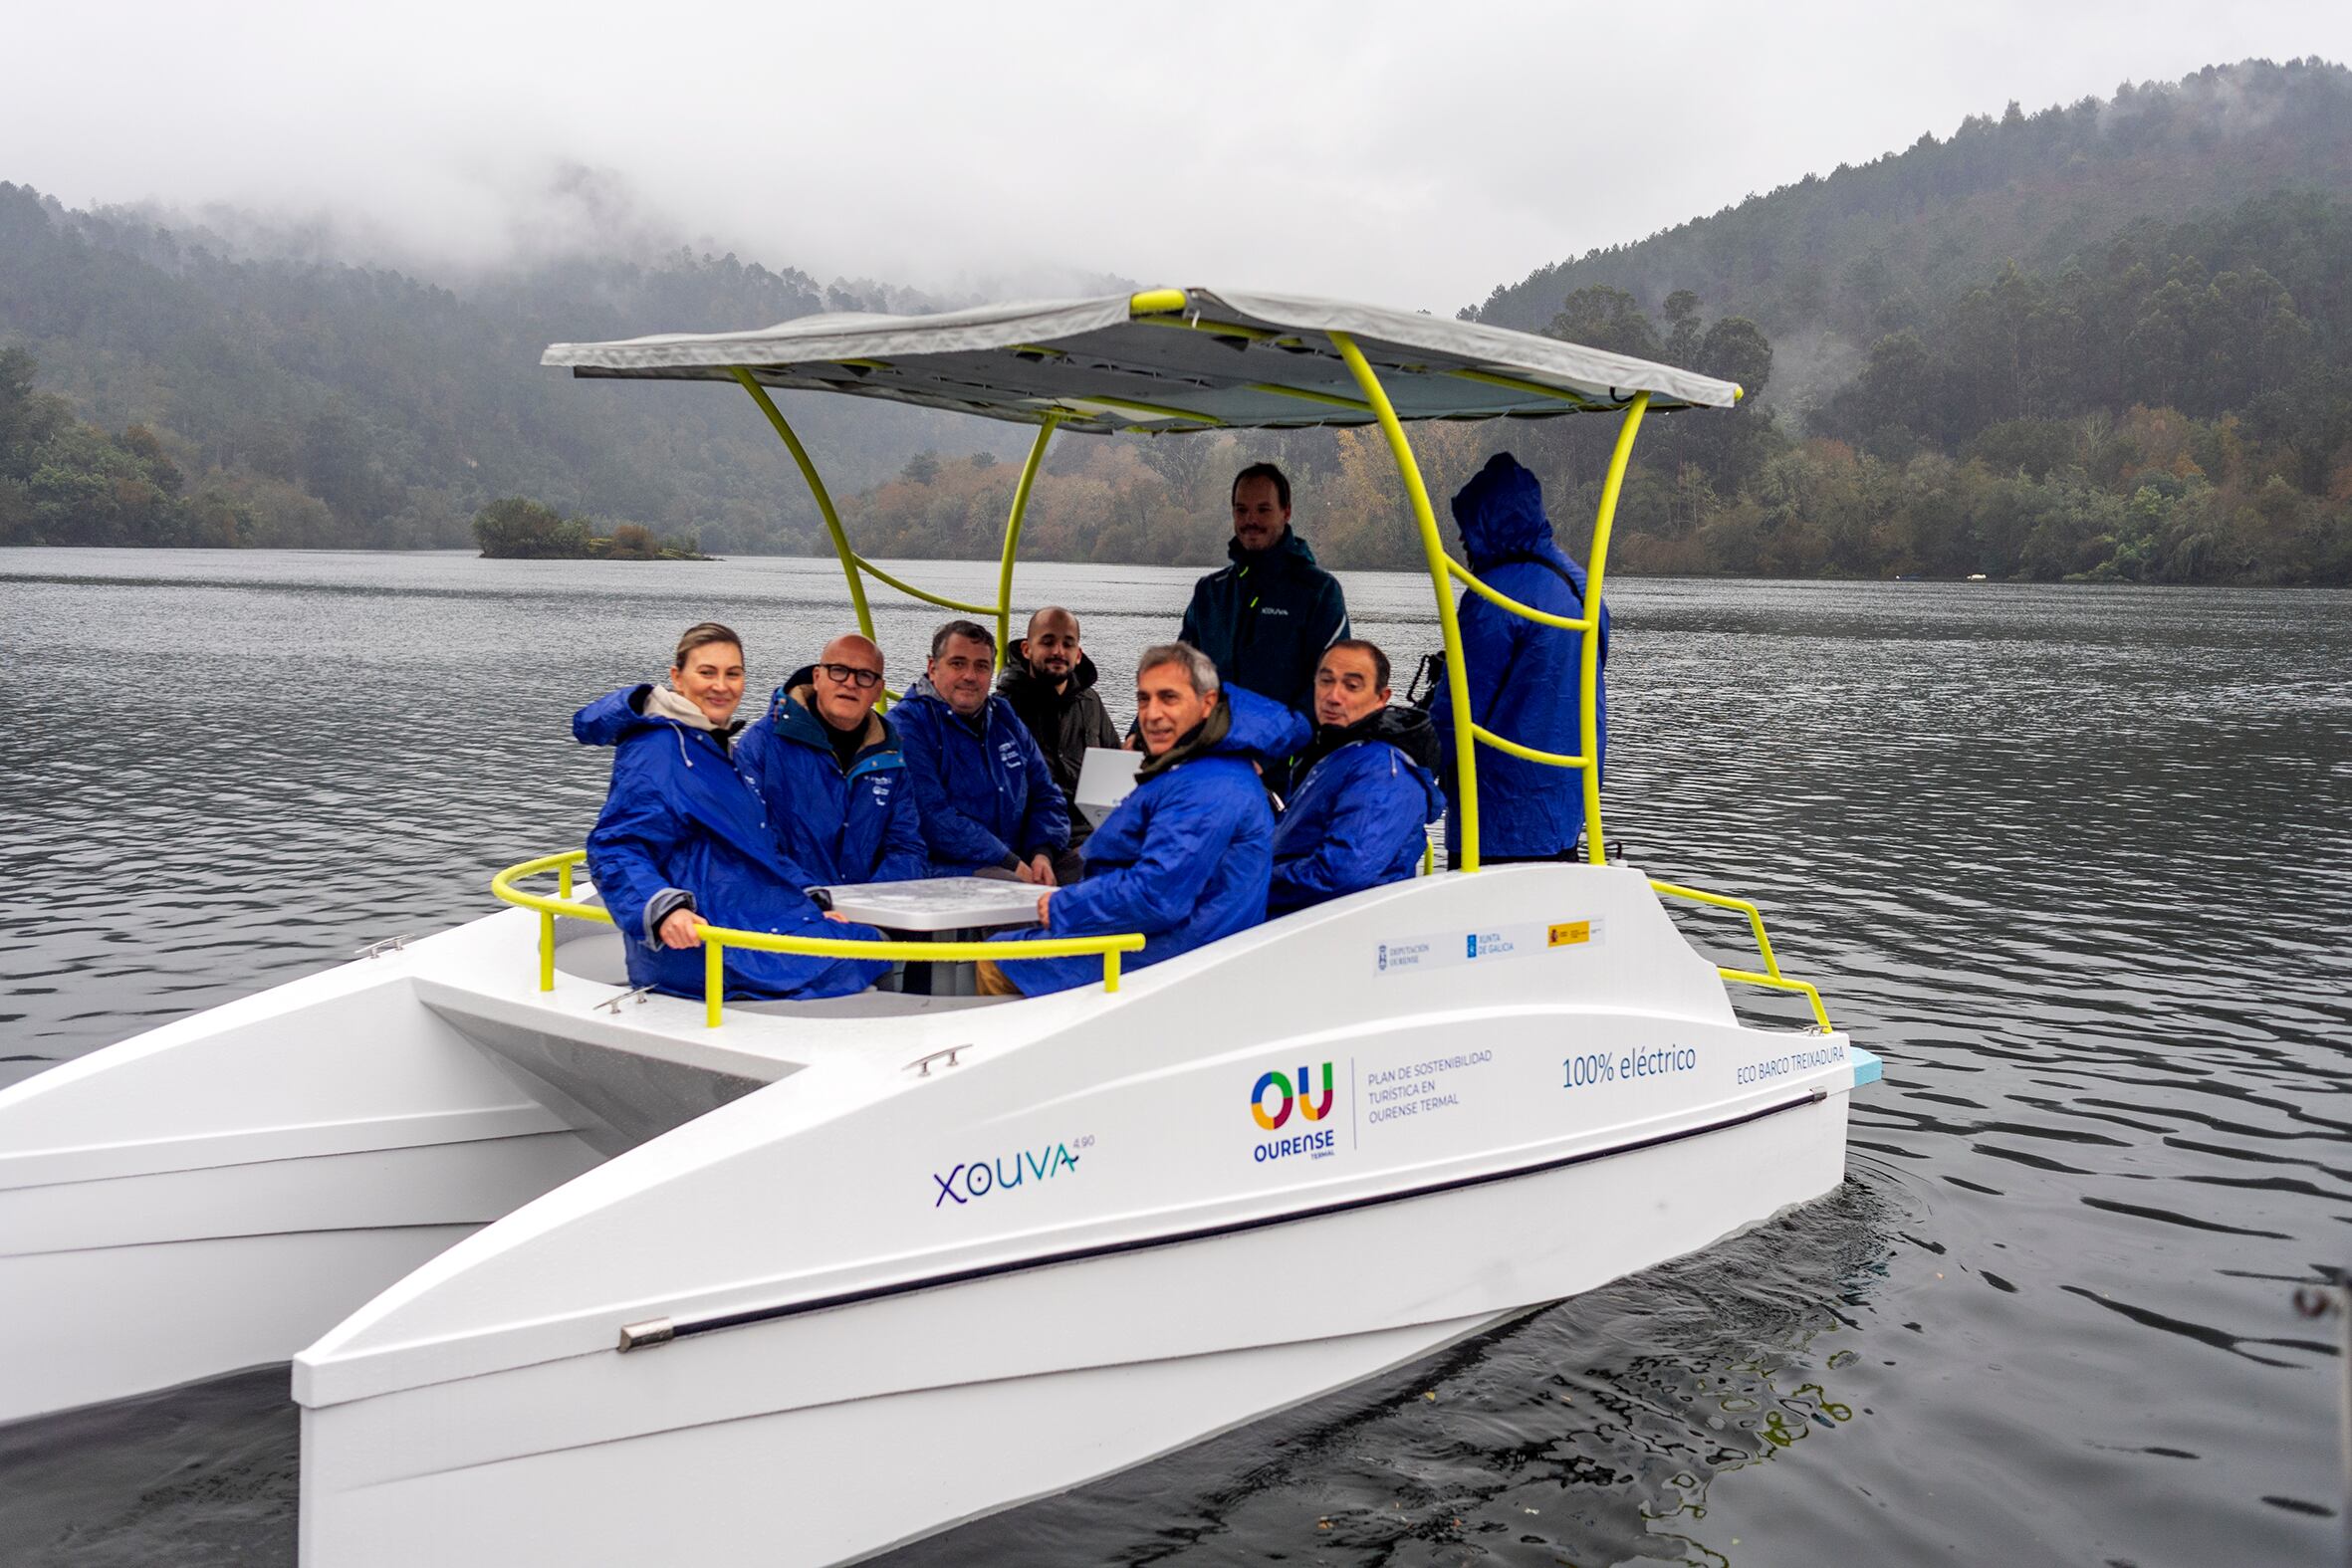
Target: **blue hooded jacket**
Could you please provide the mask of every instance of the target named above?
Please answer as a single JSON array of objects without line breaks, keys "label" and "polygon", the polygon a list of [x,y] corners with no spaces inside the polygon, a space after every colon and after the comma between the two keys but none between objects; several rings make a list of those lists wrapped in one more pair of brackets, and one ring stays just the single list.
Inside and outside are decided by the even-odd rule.
[{"label": "blue hooded jacket", "polygon": [[[1470,704],[1479,724],[1491,732],[1533,749],[1571,756],[1580,752],[1579,667],[1582,634],[1529,621],[1466,591],[1459,612]],[[1521,602],[1559,615],[1582,616],[1586,572],[1557,548],[1534,475],[1506,453],[1496,455],[1451,501],[1471,569],[1490,585]],[[1572,852],[1584,823],[1581,772],[1521,760],[1492,748],[1480,748],[1476,763],[1482,857],[1554,857]],[[1459,794],[1452,768],[1454,725],[1450,687],[1440,684],[1433,707],[1449,799]],[[1600,758],[1606,764],[1605,673],[1595,690]],[[1599,614],[1600,663],[1605,672],[1610,618],[1604,601]],[[1458,812],[1448,819],[1448,852],[1458,854]]]},{"label": "blue hooded jacket", "polygon": [[[1147,967],[1263,922],[1270,879],[1273,821],[1263,783],[1251,764],[1289,756],[1302,748],[1309,737],[1305,721],[1284,705],[1228,685],[1223,688],[1224,733],[1213,737],[1218,716],[1213,714],[1193,755],[1140,784],[1099,825],[1084,845],[1086,877],[1055,894],[1049,906],[1050,928],[1005,934],[993,940],[1011,942],[1054,936],[1141,933],[1148,939],[1140,953],[1122,955],[1125,968]],[[1095,956],[1005,962],[1002,972],[1025,995],[1034,996],[1099,982],[1102,966]]]},{"label": "blue hooded jacket", "polygon": [[810,875],[813,885],[837,885],[917,879],[928,875],[927,856],[896,731],[881,715],[868,713],[860,747],[846,769],[839,762],[824,724],[811,708],[814,669],[803,669],[775,692],[768,713],[745,730],[734,747],[737,766],[760,790],[783,857]]},{"label": "blue hooded jacket", "polygon": [[[802,889],[816,880],[780,854],[755,784],[738,772],[720,737],[643,710],[651,686],[639,686],[601,698],[576,713],[573,733],[582,744],[616,748],[608,796],[587,843],[588,862],[599,893],[623,938],[630,981],[671,995],[701,997],[705,957],[700,949],[673,950],[661,945],[653,930],[674,908],[691,908],[709,925],[786,934],[880,940],[873,928],[828,921]],[[889,968],[885,963],[729,949],[725,954],[726,996],[739,999],[831,997],[864,990]]]},{"label": "blue hooded jacket", "polygon": [[1443,811],[1443,793],[1428,765],[1435,757],[1434,737],[1426,716],[1411,708],[1388,708],[1340,734],[1346,738],[1312,765],[1291,797],[1275,828],[1268,918],[1412,876],[1427,848],[1426,824]]},{"label": "blue hooded jacket", "polygon": [[916,680],[892,712],[934,875],[963,875],[988,867],[1009,869],[1039,853],[1064,849],[1070,840],[1066,803],[1037,743],[1006,699],[992,694],[974,722],[960,718],[926,678]]}]

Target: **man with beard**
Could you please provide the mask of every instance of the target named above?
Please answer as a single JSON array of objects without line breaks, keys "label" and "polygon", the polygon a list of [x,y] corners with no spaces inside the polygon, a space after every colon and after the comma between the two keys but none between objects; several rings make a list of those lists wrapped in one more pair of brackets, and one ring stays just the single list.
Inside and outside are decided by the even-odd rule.
[{"label": "man with beard", "polygon": [[1238,473],[1231,491],[1234,538],[1228,543],[1231,565],[1198,578],[1178,638],[1211,657],[1224,681],[1269,697],[1304,715],[1312,711],[1315,664],[1325,649],[1350,631],[1344,595],[1337,579],[1317,565],[1312,552],[1291,527],[1291,486],[1283,472],[1272,463],[1255,463]]},{"label": "man with beard", "polygon": [[[1066,799],[1073,800],[1084,754],[1089,747],[1118,748],[1119,739],[1095,686],[1096,668],[1081,648],[1079,620],[1062,606],[1049,605],[1032,614],[1025,637],[1013,645],[1011,658],[997,679],[996,692],[1009,702],[1042,751],[1053,778]],[[1070,815],[1070,848],[1082,844],[1091,827],[1074,809]]]},{"label": "man with beard", "polygon": [[1316,733],[1299,763],[1303,774],[1275,829],[1269,918],[1411,876],[1429,846],[1425,828],[1443,809],[1443,793],[1433,771],[1439,755],[1429,716],[1412,707],[1390,707],[1390,664],[1382,650],[1366,640],[1337,641],[1321,656],[1314,677]]}]

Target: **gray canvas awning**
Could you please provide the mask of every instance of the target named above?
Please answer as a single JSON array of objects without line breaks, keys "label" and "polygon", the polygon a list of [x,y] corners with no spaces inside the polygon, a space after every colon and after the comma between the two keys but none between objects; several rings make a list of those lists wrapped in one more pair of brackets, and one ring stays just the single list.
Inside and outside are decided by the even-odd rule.
[{"label": "gray canvas awning", "polygon": [[931,316],[818,315],[751,332],[657,336],[609,342],[552,344],[542,360],[585,377],[733,380],[740,369],[768,387],[838,392],[1033,424],[1058,414],[1062,428],[1097,432],[1362,424],[1374,417],[1327,335],[1345,333],[1366,356],[1401,419],[1530,417],[1621,407],[1646,391],[1652,411],[1735,405],[1742,388],[1674,367],[1497,327],[1307,297],[1188,289],[1079,301],[995,305]]}]

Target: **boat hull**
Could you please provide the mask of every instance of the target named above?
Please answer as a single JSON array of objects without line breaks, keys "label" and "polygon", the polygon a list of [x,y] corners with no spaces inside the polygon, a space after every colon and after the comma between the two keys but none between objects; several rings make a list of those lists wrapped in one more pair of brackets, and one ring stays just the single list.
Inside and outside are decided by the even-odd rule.
[{"label": "boat hull", "polygon": [[629,1353],[566,1360],[305,1411],[303,1561],[346,1568],[412,1563],[634,1563],[676,1559],[782,1568],[849,1561],[1116,1470],[1413,1360],[1511,1315],[1694,1250],[1839,1183],[1847,1096],[1839,1092],[1646,1146],[1250,1229],[1045,1264],[753,1323]]}]

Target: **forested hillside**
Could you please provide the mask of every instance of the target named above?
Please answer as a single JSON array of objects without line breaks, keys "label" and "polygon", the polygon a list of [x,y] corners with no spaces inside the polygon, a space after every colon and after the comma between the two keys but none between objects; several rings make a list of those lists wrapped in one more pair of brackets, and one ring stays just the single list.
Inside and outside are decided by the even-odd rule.
[{"label": "forested hillside", "polygon": [[[2243,63],[2039,112],[1971,117],[1953,135],[1772,192],[1643,241],[1546,268],[1463,314],[1737,378],[1752,394],[1738,411],[1651,420],[1618,518],[1617,570],[2351,583],[2352,567],[2352,72],[2317,61]],[[574,382],[535,363],[545,341],[763,324],[823,309],[926,310],[947,302],[686,252],[654,264],[579,259],[514,270],[453,291],[381,269],[267,258],[140,214],[71,212],[31,191],[0,183],[0,347],[29,351],[0,363],[0,543],[464,545],[476,509],[503,495],[731,552],[823,548],[797,475],[747,400],[718,388]],[[1240,463],[1271,456],[1294,474],[1300,528],[1332,565],[1415,566],[1420,559],[1384,449],[1363,432],[1062,438],[1033,501],[1029,548],[1046,558],[1208,562],[1223,550],[1225,481]],[[793,407],[869,556],[993,556],[1025,430],[872,404],[806,398]],[[1579,550],[1611,432],[1603,419],[1423,427],[1424,465],[1440,499],[1504,443],[1532,465]]]},{"label": "forested hillside", "polygon": [[[0,183],[0,344],[32,354],[40,383],[100,431],[70,434],[82,446],[138,426],[173,463],[208,516],[205,543],[274,546],[463,546],[475,511],[496,496],[527,494],[566,511],[646,524],[662,535],[699,535],[713,549],[809,550],[822,535],[796,472],[749,400],[721,389],[578,383],[537,363],[547,342],[763,325],[828,309],[931,309],[943,302],[871,284],[821,286],[802,272],[683,252],[656,266],[576,258],[496,275],[459,293],[383,269],[236,254],[218,236],[164,226],[141,212],[74,212],[26,187]],[[65,452],[39,456],[0,457],[0,485],[33,486],[0,496],[0,543],[190,544],[140,511],[76,502],[93,470]],[[958,422],[912,410],[855,408],[821,399],[791,405],[806,437],[845,487],[871,485]],[[963,423],[956,440],[1022,446],[1021,435]]]}]

